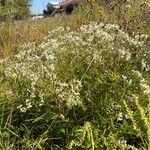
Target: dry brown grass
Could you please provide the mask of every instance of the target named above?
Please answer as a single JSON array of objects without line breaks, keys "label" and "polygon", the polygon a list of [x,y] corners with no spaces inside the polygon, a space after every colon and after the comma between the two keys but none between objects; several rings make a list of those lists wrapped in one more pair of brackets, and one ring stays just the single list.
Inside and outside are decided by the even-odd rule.
[{"label": "dry brown grass", "polygon": [[34,42],[38,44],[46,35],[48,32],[57,26],[58,26],[63,22],[64,18],[63,16],[59,16],[59,17],[48,18],[39,20],[30,20],[14,22],[6,22],[1,24],[0,27],[0,56],[7,56],[16,53],[18,50],[18,45],[29,42]]},{"label": "dry brown grass", "polygon": [[69,15],[62,14],[55,17],[51,17],[37,20],[28,20],[12,22],[7,22],[1,23],[0,28],[0,57],[10,56],[18,52],[18,46],[24,43],[33,42],[38,43],[36,44],[40,43],[50,30],[51,30],[58,26],[64,26],[68,25],[73,28],[77,28],[81,25],[82,21],[79,15],[73,15],[75,14]]},{"label": "dry brown grass", "polygon": [[76,29],[82,24],[85,24],[91,21],[101,22],[102,21],[106,23],[110,22],[112,23],[116,23],[127,32],[130,33],[134,33],[134,32],[138,34],[146,33],[146,34],[150,35],[150,30],[149,25],[150,21],[149,17],[150,13],[148,10],[145,16],[145,11],[140,11],[136,8],[133,8],[129,11],[124,11],[124,7],[122,11],[121,9],[122,14],[119,13],[115,10],[109,11],[105,7],[101,6],[98,5],[94,6],[94,9],[87,5],[88,6],[84,6],[84,9],[78,9],[75,14],[69,15],[64,14],[53,17],[37,20],[29,20],[14,22],[9,22],[1,23],[0,26],[0,57],[10,56],[15,54],[18,53],[19,49],[18,48],[20,44],[31,42],[40,43],[50,30],[51,30],[58,26],[69,26],[75,30]]}]

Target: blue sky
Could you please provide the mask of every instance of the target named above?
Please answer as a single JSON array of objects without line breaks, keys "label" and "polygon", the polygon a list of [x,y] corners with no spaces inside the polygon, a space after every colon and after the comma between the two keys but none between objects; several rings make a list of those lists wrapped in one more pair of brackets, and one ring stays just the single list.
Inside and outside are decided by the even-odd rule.
[{"label": "blue sky", "polygon": [[32,5],[31,10],[32,14],[38,14],[43,12],[43,9],[45,9],[48,2],[53,3],[61,1],[59,0],[32,0]]}]

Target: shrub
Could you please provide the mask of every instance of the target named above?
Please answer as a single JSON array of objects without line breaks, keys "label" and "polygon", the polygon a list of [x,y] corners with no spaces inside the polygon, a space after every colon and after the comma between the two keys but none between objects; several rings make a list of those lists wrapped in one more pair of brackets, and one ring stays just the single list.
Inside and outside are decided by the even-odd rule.
[{"label": "shrub", "polygon": [[[149,144],[149,132],[148,125],[143,119],[143,114],[147,119],[145,112],[150,112],[148,108],[150,92],[150,66],[149,61],[150,53],[148,44],[149,42],[149,37],[145,35],[138,35],[131,37],[114,24],[108,24],[91,22],[88,26],[85,24],[75,31],[72,30],[68,27],[59,27],[51,31],[41,44],[37,46],[33,43],[26,44],[21,47],[21,52],[16,55],[12,59],[8,58],[1,61],[1,82],[5,83],[7,88],[4,89],[5,93],[1,98],[5,103],[0,105],[5,109],[1,112],[3,120],[1,126],[1,147],[5,147],[6,143],[14,148],[21,149],[84,149],[132,149],[143,148],[147,149]],[[5,144],[5,134],[7,139]]]}]

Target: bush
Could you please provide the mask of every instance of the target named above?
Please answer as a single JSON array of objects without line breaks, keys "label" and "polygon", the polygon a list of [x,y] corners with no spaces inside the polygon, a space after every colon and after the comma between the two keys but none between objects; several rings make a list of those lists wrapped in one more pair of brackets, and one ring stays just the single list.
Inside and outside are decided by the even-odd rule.
[{"label": "bush", "polygon": [[26,19],[29,18],[30,14],[30,0],[25,0],[19,1],[21,0],[18,0],[14,1],[1,1],[0,4],[0,21],[16,20]]},{"label": "bush", "polygon": [[83,25],[75,31],[72,30],[68,27],[60,27],[51,31],[41,44],[37,46],[33,43],[26,44],[21,47],[21,52],[16,55],[12,59],[8,58],[1,61],[1,82],[5,86],[1,100],[1,119],[2,117],[0,146],[5,149],[9,146],[9,149],[97,149],[148,149],[150,139],[149,136],[149,111],[150,85],[150,67],[149,60],[150,56],[149,45],[149,37],[145,35],[138,35],[131,37],[114,24],[108,24],[91,22],[89,25]]}]

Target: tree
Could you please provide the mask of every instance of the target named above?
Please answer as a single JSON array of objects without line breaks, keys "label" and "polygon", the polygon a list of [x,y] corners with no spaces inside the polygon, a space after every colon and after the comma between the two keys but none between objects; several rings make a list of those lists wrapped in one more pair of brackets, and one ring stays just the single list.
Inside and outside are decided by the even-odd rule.
[{"label": "tree", "polygon": [[0,0],[0,20],[15,19],[25,19],[29,17],[30,15],[30,10],[31,0]]},{"label": "tree", "polygon": [[31,1],[29,0],[15,0],[16,6],[15,5],[16,11],[16,16],[14,17],[17,17],[18,19],[18,17],[23,19],[29,17],[30,15],[30,9]]}]

